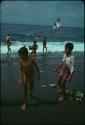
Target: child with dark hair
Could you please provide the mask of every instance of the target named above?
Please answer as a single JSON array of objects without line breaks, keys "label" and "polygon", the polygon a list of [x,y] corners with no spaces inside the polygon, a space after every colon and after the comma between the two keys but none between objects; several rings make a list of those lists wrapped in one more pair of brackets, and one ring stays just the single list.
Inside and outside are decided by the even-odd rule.
[{"label": "child with dark hair", "polygon": [[38,44],[37,46],[36,41],[34,41],[34,43],[32,47],[32,50],[31,55],[34,57],[36,57],[36,51],[38,48]]},{"label": "child with dark hair", "polygon": [[60,94],[59,101],[63,101],[65,96],[66,86],[66,82],[70,81],[72,78],[74,70],[74,56],[72,55],[72,51],[74,47],[73,43],[69,43],[71,42],[65,44],[65,54],[61,62],[58,67],[54,70],[55,72],[59,71],[59,78],[57,83],[60,89]]},{"label": "child with dark hair", "polygon": [[40,80],[40,74],[39,69],[37,64],[33,58],[29,58],[28,55],[28,49],[25,47],[21,47],[18,51],[18,52],[20,59],[20,68],[21,66],[20,75],[20,79],[19,83],[23,86],[24,90],[24,103],[21,108],[24,112],[25,111],[27,107],[27,103],[28,95],[32,96],[30,95],[32,95],[32,91],[34,86],[34,80],[36,76],[35,71],[35,69],[38,75],[38,80]]}]

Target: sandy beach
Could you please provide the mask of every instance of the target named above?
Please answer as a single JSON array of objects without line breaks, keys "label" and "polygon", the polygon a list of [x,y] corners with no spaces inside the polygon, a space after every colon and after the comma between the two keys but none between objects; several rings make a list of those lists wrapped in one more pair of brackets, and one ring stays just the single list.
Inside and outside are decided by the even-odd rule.
[{"label": "sandy beach", "polygon": [[[36,59],[40,69],[41,81],[35,84],[33,92],[33,96],[30,100],[27,111],[26,112],[22,112],[20,109],[20,107],[23,102],[23,90],[22,88],[18,86],[19,76],[20,67],[19,66],[19,60],[18,55],[10,55],[8,59],[6,56],[7,55],[0,56],[2,57],[1,60],[1,123],[4,124],[81,124],[85,122],[84,119],[85,112],[84,105],[85,102],[79,103],[75,102],[77,101],[72,101],[66,100],[65,102],[61,103],[60,104],[57,100],[56,88],[54,87],[49,86],[49,84],[55,84],[57,80],[57,77],[55,73],[54,74],[54,69],[59,62],[62,58],[64,53],[63,52],[57,53],[48,53],[43,56],[41,53],[37,54],[37,58]],[[70,88],[76,91],[79,91],[84,92],[84,53],[82,52],[76,52],[74,53],[75,57],[75,62],[76,64],[75,69],[75,73],[73,78],[71,82],[69,83],[68,84],[68,88]],[[45,85],[43,88],[42,85]]]}]

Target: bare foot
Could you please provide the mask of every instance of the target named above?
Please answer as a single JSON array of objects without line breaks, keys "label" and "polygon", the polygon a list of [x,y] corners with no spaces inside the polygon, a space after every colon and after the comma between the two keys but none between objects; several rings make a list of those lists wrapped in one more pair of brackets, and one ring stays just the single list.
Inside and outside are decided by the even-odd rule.
[{"label": "bare foot", "polygon": [[23,111],[26,111],[26,104],[24,103],[21,107],[22,112]]},{"label": "bare foot", "polygon": [[64,96],[60,96],[58,100],[60,101],[64,101]]}]

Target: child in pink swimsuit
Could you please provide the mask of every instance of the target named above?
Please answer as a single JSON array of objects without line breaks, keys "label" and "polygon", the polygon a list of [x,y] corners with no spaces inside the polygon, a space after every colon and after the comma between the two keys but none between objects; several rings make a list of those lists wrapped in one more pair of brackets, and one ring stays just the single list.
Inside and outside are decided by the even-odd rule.
[{"label": "child in pink swimsuit", "polygon": [[74,47],[73,43],[69,43],[71,42],[67,43],[66,42],[65,49],[65,54],[63,58],[63,59],[59,65],[55,70],[55,72],[59,71],[59,78],[57,83],[60,88],[61,92],[59,99],[59,101],[63,101],[65,96],[66,84],[67,81],[70,81],[73,75],[74,69],[74,56],[72,55],[72,51]]}]

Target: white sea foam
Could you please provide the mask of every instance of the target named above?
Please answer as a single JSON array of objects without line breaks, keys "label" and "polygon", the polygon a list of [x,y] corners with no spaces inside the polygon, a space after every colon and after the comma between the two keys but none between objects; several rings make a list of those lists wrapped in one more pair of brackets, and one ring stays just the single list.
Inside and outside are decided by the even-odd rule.
[{"label": "white sea foam", "polygon": [[[60,52],[64,51],[64,48],[66,41],[64,42],[59,42],[61,41],[57,42],[48,42],[47,45],[48,52]],[[33,42],[26,42],[16,41],[12,41],[12,43],[11,47],[12,53],[17,53],[17,52],[19,49],[20,48],[25,45],[26,45],[27,49],[29,47],[27,46],[33,45]],[[84,52],[84,43],[80,42],[71,42],[75,45],[74,46],[73,52],[80,51],[80,52]],[[1,54],[3,54],[7,53],[7,46],[3,44],[1,44]],[[43,52],[43,47],[42,42],[37,42],[38,46],[37,53],[39,52]],[[30,49],[29,52],[31,51]]]}]

